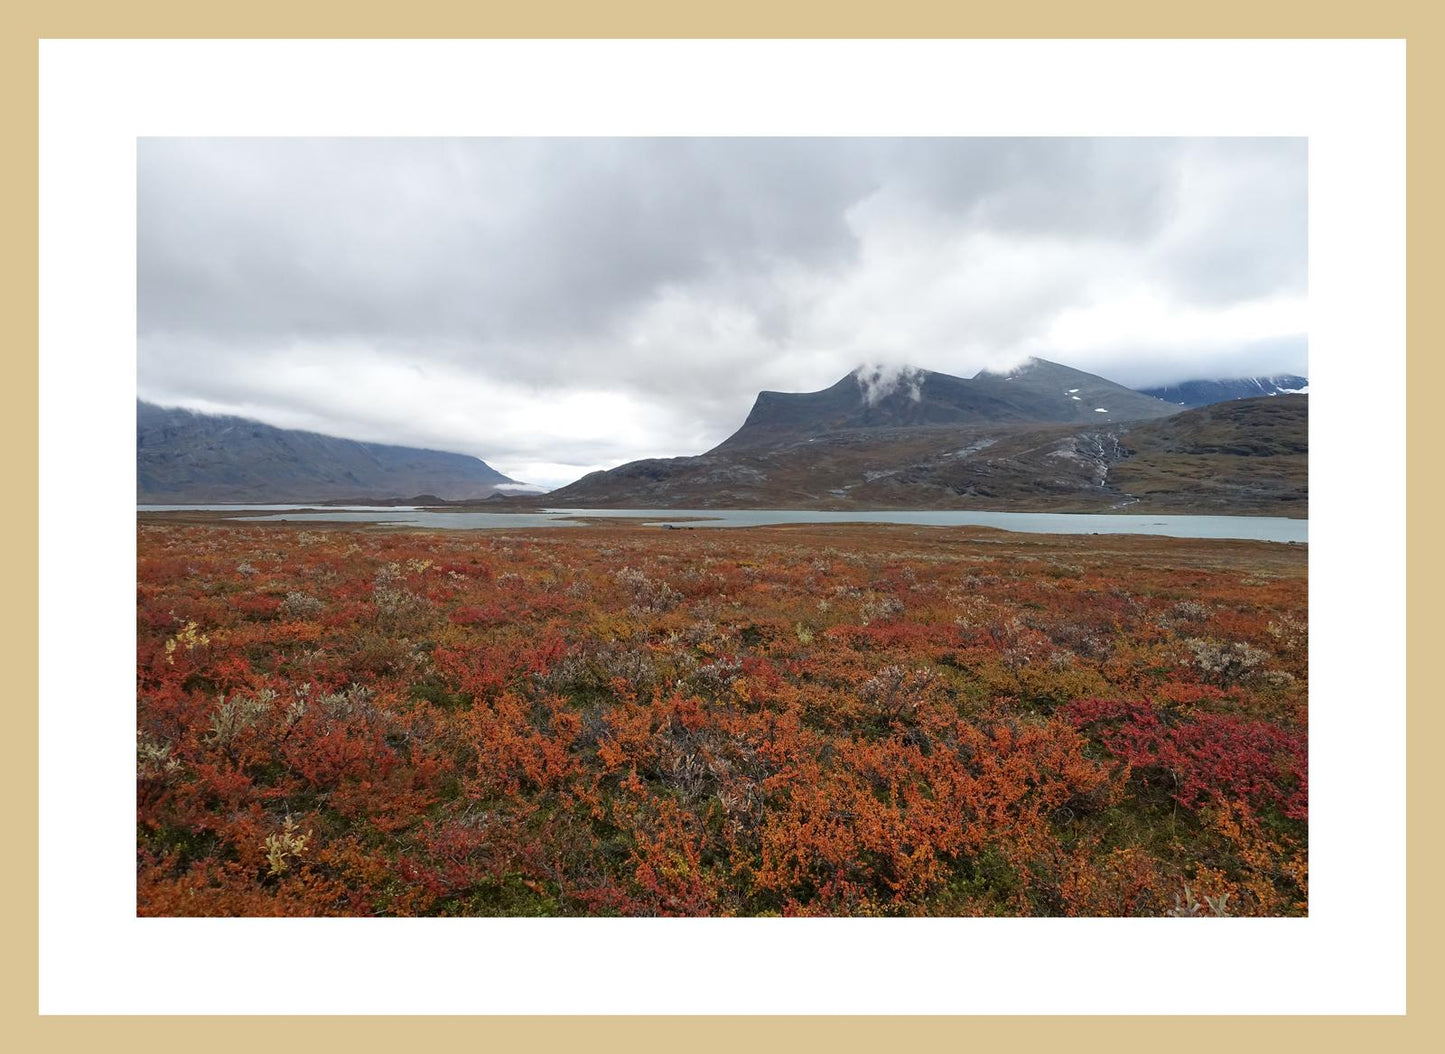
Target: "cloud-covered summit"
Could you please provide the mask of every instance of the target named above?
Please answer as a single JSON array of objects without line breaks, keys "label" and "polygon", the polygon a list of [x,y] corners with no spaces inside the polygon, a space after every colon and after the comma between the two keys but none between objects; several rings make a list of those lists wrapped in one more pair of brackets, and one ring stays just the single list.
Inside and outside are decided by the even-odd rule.
[{"label": "cloud-covered summit", "polygon": [[865,403],[871,406],[900,389],[906,392],[912,401],[917,402],[921,399],[921,388],[924,378],[923,370],[908,365],[870,364],[858,368],[853,375],[860,389]]},{"label": "cloud-covered summit", "polygon": [[963,376],[1040,355],[1133,384],[1306,371],[1306,153],[1304,140],[1058,139],[142,139],[138,160],[139,396],[154,401],[229,412],[355,438],[457,450],[481,456],[515,478],[557,483],[633,458],[705,450],[736,427],[759,389],[812,390],[867,362],[875,389],[905,365]]}]

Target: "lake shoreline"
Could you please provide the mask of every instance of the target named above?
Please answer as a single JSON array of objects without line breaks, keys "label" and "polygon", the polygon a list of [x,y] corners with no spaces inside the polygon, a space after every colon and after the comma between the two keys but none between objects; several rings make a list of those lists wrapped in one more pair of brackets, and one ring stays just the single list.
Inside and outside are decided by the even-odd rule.
[{"label": "lake shoreline", "polygon": [[452,509],[382,507],[318,508],[314,506],[210,506],[189,508],[138,506],[137,515],[155,522],[207,522],[345,525],[411,529],[467,530],[581,528],[603,524],[628,524],[642,527],[716,530],[734,528],[855,525],[874,526],[978,527],[1015,533],[1057,535],[1119,535],[1257,541],[1307,545],[1309,520],[1283,517],[1179,515],[1152,513],[1061,513],[940,510],[783,510],[546,508],[532,512],[489,510],[482,512]]},{"label": "lake shoreline", "polygon": [[[1114,506],[1017,502],[1002,506],[931,507],[820,505],[805,508],[738,505],[655,507],[648,512],[712,515],[755,511],[799,513],[855,513],[864,515],[938,513],[1017,513],[1078,516],[1216,516],[1251,519],[1261,518],[1308,521],[1308,512],[1293,506],[1279,511],[1247,506],[1224,512],[1208,505],[1173,506],[1137,501]],[[553,505],[530,497],[505,501],[459,501],[442,503],[410,502],[387,504],[308,502],[283,503],[245,502],[177,503],[137,503],[137,512],[190,511],[234,511],[259,510],[325,512],[352,511],[423,511],[435,513],[480,513],[523,516],[543,514],[578,507]],[[593,505],[587,509],[612,516],[633,511],[631,506]]]}]

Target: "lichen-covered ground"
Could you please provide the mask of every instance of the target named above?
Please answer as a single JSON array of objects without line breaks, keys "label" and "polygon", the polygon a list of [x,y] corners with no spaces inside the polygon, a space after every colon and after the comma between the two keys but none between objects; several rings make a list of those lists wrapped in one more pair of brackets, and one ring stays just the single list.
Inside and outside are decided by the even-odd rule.
[{"label": "lichen-covered ground", "polygon": [[525,532],[424,532],[170,523],[150,516],[138,528],[137,910],[143,915],[820,914],[1051,915],[1304,914],[1307,903],[1306,547],[1274,544],[1096,536],[1056,537],[899,526],[660,530],[622,524]]}]

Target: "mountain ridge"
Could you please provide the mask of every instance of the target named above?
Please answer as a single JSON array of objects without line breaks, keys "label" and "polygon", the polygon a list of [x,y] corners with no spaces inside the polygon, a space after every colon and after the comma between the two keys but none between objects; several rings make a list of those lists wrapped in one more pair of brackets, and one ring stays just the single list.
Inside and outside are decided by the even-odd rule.
[{"label": "mountain ridge", "polygon": [[304,430],[284,429],[234,415],[209,414],[137,400],[137,499],[140,503],[327,501],[354,499],[396,499],[419,494],[433,494],[446,499],[483,499],[516,482],[470,454],[352,440]]},{"label": "mountain ridge", "polygon": [[1177,412],[1177,407],[1092,374],[1043,359],[1031,358],[1015,369],[1000,373],[981,370],[970,379],[911,367],[858,367],[826,389],[803,393],[761,391],[740,428],[708,453],[772,444],[791,438],[864,428],[1079,422],[1095,420],[1094,414],[1108,414],[1110,420],[1147,420]]}]

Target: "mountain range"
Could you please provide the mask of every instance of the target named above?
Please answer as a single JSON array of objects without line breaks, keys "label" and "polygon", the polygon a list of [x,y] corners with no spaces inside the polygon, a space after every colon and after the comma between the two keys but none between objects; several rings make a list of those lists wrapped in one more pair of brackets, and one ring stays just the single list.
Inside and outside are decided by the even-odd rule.
[{"label": "mountain range", "polygon": [[1188,408],[1193,408],[1223,401],[1289,394],[1308,394],[1308,379],[1297,374],[1226,379],[1191,380],[1168,386],[1139,389],[1143,393]]},{"label": "mountain range", "polygon": [[523,486],[474,457],[462,454],[349,440],[310,432],[277,428],[241,417],[204,414],[137,401],[137,499],[139,503],[309,502],[392,499],[426,494],[445,499],[481,499]]},{"label": "mountain range", "polygon": [[970,378],[911,368],[859,367],[820,392],[761,392],[738,431],[701,455],[636,461],[591,474],[543,497],[469,455],[357,441],[270,426],[247,419],[137,403],[137,496],[140,503],[305,502],[505,502],[509,506],[645,508],[959,508],[1076,511],[1267,513],[1302,517],[1307,511],[1308,398],[1306,378],[1293,376],[1199,381],[1141,392],[1071,367],[1035,358],[1008,372],[983,371]]},{"label": "mountain range", "polygon": [[963,378],[921,370],[856,370],[826,389],[810,393],[761,392],[741,429],[713,449],[697,456],[637,461],[587,476],[546,496],[547,505],[564,507],[972,508],[1095,511],[1137,506],[1130,511],[1233,512],[1304,515],[1307,508],[1307,396],[1299,395],[1224,402],[1191,410],[1057,363],[1033,358],[1014,371]]}]

